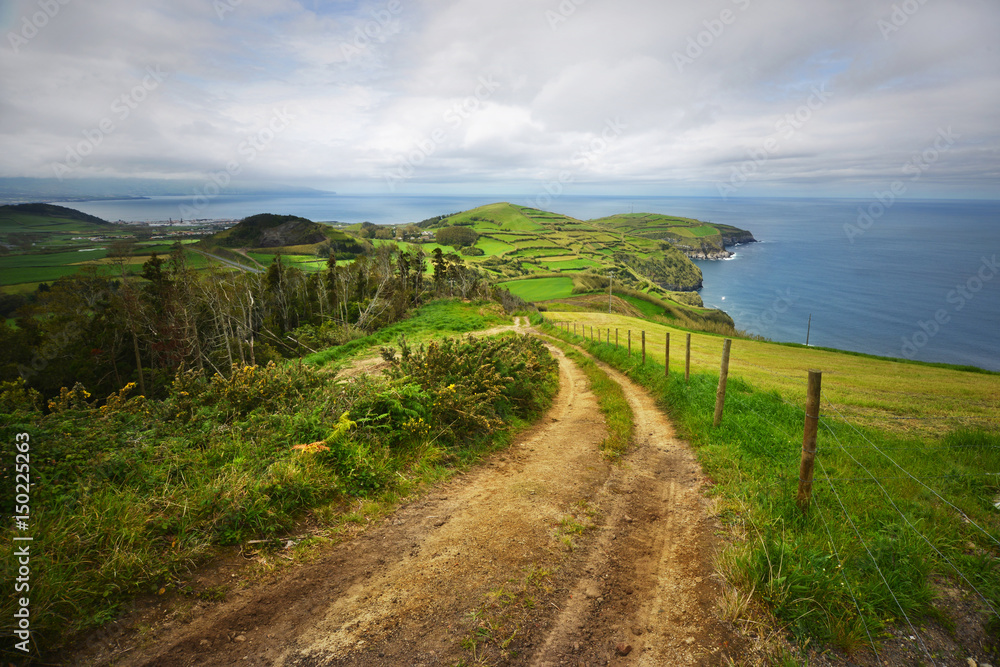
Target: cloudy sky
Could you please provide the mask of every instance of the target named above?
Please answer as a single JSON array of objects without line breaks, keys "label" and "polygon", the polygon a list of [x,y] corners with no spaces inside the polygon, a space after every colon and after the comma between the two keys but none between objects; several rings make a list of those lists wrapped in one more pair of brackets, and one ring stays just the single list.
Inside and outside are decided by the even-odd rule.
[{"label": "cloudy sky", "polygon": [[520,193],[548,187],[607,194],[848,196],[867,197],[903,182],[907,196],[998,198],[1000,178],[1000,3],[990,0],[187,0],[0,0],[0,176],[186,178],[291,183],[348,193]]}]

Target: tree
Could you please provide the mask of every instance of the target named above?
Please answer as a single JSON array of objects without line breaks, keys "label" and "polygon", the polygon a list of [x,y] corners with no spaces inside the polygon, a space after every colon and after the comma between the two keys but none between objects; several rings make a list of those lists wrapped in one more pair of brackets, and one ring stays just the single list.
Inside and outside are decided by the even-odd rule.
[{"label": "tree", "polygon": [[432,255],[432,262],[434,269],[434,280],[437,291],[440,292],[447,277],[447,263],[443,253],[440,248],[434,248]]},{"label": "tree", "polygon": [[478,234],[469,227],[459,226],[440,228],[435,234],[436,242],[442,245],[448,245],[456,248],[460,248],[464,246],[470,246],[474,244],[478,238]]}]

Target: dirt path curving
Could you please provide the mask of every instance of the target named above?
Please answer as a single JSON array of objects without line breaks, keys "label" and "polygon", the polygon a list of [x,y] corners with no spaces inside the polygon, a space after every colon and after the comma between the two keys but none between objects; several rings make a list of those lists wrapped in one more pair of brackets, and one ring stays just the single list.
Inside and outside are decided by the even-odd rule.
[{"label": "dirt path curving", "polygon": [[146,638],[144,647],[128,651],[116,665],[453,665],[464,659],[467,664],[551,665],[722,665],[734,637],[717,617],[719,586],[712,569],[716,529],[701,488],[705,481],[688,447],[679,441],[648,395],[615,371],[607,370],[623,386],[636,415],[635,447],[620,465],[610,466],[598,452],[606,430],[585,376],[554,347],[560,364],[561,388],[548,415],[510,448],[491,457],[486,464],[435,489],[358,538],[332,547],[322,559],[296,567],[273,581],[252,586],[219,603],[203,603],[187,624],[163,624]]}]

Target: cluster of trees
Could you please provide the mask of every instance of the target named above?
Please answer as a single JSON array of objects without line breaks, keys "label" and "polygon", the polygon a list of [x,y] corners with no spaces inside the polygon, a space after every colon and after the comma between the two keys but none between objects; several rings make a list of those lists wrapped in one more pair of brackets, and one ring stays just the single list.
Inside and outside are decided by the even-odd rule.
[{"label": "cluster of trees", "polygon": [[166,258],[152,255],[137,277],[127,271],[127,258],[121,257],[109,275],[94,267],[58,281],[18,312],[17,328],[0,322],[0,382],[21,378],[47,398],[79,382],[97,396],[105,396],[135,381],[145,396],[161,395],[181,367],[228,374],[234,364],[258,365],[281,356],[292,356],[308,352],[311,345],[332,345],[402,318],[409,309],[432,296],[489,297],[491,289],[476,270],[466,266],[458,256],[441,253],[404,252],[388,244],[339,266],[333,256],[321,272],[305,272],[281,263],[280,255],[265,272],[241,272],[224,269],[192,270],[180,245]]},{"label": "cluster of trees", "polygon": [[436,242],[442,245],[448,245],[456,248],[460,248],[474,245],[479,235],[471,228],[464,226],[452,226],[442,228],[436,231],[435,236]]},{"label": "cluster of trees", "polygon": [[393,239],[403,241],[415,241],[420,239],[423,230],[415,224],[411,224],[397,227],[384,225],[378,225],[368,222],[363,222],[358,234],[361,238],[370,239],[378,239],[389,240]]}]

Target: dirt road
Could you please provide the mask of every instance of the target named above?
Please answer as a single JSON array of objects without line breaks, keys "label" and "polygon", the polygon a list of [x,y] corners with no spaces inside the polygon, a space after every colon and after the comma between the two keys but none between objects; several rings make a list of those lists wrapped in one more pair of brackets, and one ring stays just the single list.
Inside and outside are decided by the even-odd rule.
[{"label": "dirt road", "polygon": [[646,393],[615,372],[609,371],[623,386],[636,416],[635,446],[620,464],[610,465],[600,456],[599,445],[607,432],[585,376],[555,348],[560,363],[561,389],[548,415],[509,449],[493,456],[484,465],[437,488],[357,538],[331,547],[324,557],[292,569],[272,582],[250,586],[220,603],[200,603],[185,623],[168,623],[150,632],[142,646],[124,652],[117,665],[436,665],[473,664],[544,665],[723,665],[737,640],[717,617],[720,586],[712,569],[716,530],[699,466]]}]

